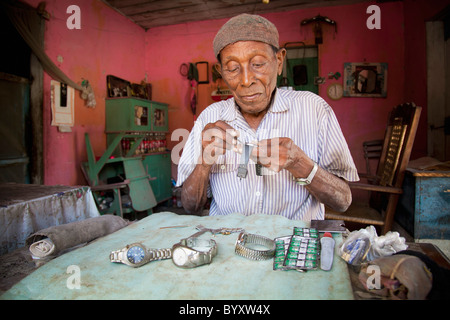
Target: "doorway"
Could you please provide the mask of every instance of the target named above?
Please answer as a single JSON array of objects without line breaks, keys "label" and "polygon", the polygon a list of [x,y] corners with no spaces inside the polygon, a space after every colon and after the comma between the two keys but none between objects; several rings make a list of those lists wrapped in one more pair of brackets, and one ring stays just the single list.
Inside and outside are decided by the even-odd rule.
[{"label": "doorway", "polygon": [[[0,10],[0,34],[5,45],[0,62],[0,106],[1,110],[0,125],[0,183],[9,182],[43,184],[43,122],[42,118],[43,88],[43,70],[41,64],[10,21],[5,11]],[[36,39],[43,39],[44,29],[44,24],[40,23],[39,27],[33,30]]]},{"label": "doorway", "polygon": [[448,7],[432,20],[426,23],[427,51],[427,99],[428,111],[427,115],[428,119],[428,155],[441,161],[450,161],[450,90],[447,89],[450,87],[450,7]]}]

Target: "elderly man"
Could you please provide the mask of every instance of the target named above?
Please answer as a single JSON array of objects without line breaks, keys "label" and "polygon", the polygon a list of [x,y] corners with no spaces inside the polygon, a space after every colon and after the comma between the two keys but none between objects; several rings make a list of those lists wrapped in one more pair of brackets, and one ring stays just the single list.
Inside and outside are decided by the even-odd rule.
[{"label": "elderly man", "polygon": [[187,212],[199,214],[208,197],[212,197],[209,215],[224,215],[233,213],[250,214],[275,214],[298,220],[324,219],[324,204],[338,211],[345,211],[351,203],[351,194],[347,181],[358,181],[358,177],[354,163],[334,113],[328,104],[318,96],[310,92],[290,91],[276,88],[277,76],[281,74],[286,51],[279,48],[279,36],[276,28],[269,20],[257,15],[241,14],[229,20],[218,32],[213,43],[214,52],[218,60],[217,69],[233,94],[233,98],[212,104],[200,114],[186,143],[179,163],[177,185],[182,187],[182,203]]}]

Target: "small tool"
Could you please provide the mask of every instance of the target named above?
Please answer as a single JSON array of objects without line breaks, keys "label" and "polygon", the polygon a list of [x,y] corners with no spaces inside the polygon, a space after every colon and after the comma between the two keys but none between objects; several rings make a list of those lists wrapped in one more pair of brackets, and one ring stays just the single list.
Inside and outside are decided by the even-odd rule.
[{"label": "small tool", "polygon": [[219,234],[228,235],[232,233],[240,232],[244,232],[245,230],[242,228],[224,228],[226,227],[215,229],[205,228],[204,226],[200,225],[196,226],[196,228],[199,231],[192,235],[187,238],[194,238],[198,237],[203,234],[207,232],[211,232],[214,235]]}]

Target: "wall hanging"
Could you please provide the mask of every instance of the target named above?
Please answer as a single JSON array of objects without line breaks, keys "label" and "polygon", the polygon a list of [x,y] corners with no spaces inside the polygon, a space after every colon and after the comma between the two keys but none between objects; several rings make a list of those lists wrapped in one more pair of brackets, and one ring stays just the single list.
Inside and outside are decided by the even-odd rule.
[{"label": "wall hanging", "polygon": [[344,63],[344,90],[343,95],[347,97],[387,97],[387,81],[388,63],[364,63]]},{"label": "wall hanging", "polygon": [[321,16],[320,14],[312,18],[306,19],[305,19],[301,22],[301,26],[310,25],[308,24],[313,24],[313,30],[315,37],[315,44],[323,44],[322,28],[322,24],[324,24],[333,25],[335,30],[334,33],[335,35],[337,32],[337,22],[327,17]]},{"label": "wall hanging", "polygon": [[58,126],[60,132],[71,132],[71,129],[74,125],[74,88],[67,85],[51,79],[51,103],[52,119],[51,126]]}]

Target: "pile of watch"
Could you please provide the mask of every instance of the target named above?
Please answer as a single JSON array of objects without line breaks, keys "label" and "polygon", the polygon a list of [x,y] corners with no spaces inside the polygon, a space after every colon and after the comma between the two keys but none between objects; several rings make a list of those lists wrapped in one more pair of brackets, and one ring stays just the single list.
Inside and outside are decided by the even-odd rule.
[{"label": "pile of watch", "polygon": [[[232,228],[208,229],[201,226],[196,226],[200,231],[189,237],[184,239],[177,243],[171,248],[161,249],[146,248],[142,243],[136,243],[130,244],[123,248],[110,253],[110,261],[116,263],[122,263],[134,267],[139,267],[149,262],[158,260],[171,259],[176,266],[182,268],[192,268],[211,263],[218,251],[218,247],[216,241],[212,239],[202,239],[198,236],[205,232],[210,232],[214,234],[220,233],[226,235],[236,232],[240,232],[235,245],[235,253],[246,258],[253,260],[265,260],[273,258],[275,253],[275,241],[271,239],[258,235],[247,233],[242,228]],[[262,251],[260,246],[265,247]]]}]

